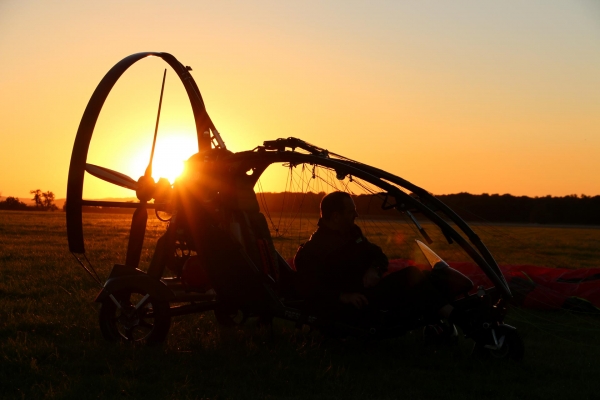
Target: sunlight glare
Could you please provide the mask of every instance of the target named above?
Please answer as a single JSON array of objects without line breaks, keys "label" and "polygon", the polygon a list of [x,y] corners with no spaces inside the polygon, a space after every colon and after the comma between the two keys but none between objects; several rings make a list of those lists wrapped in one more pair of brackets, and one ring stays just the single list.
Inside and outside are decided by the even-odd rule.
[{"label": "sunlight glare", "polygon": [[[175,180],[183,171],[184,165],[184,161],[197,152],[198,148],[196,138],[190,135],[172,134],[163,134],[159,133],[157,140],[152,169],[152,175],[156,182],[160,177],[168,179],[172,185]],[[150,154],[150,147],[143,147],[132,160],[131,165],[132,170],[139,171],[142,175],[148,165]]]}]

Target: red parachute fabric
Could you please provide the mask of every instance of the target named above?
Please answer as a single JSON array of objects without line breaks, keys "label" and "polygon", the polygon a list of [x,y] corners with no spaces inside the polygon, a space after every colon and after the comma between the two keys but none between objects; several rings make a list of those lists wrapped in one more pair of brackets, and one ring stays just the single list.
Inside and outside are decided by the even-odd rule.
[{"label": "red parachute fabric", "polygon": [[[575,308],[592,311],[600,311],[600,268],[576,269],[552,268],[530,265],[499,265],[513,293],[515,302],[524,307],[538,309],[544,309]],[[476,287],[482,285],[487,288],[492,286],[491,282],[483,272],[476,264],[467,262],[449,262],[449,265],[470,278]],[[429,269],[429,265],[418,265],[413,260],[396,259],[390,261],[388,273],[410,266],[415,266],[421,269]]]}]

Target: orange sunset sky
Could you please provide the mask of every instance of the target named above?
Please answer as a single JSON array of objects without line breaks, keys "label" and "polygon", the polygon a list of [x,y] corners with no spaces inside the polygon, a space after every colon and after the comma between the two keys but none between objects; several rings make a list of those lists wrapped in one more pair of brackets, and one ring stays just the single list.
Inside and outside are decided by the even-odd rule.
[{"label": "orange sunset sky", "polygon": [[[437,194],[465,192],[537,196],[577,194],[600,195],[600,3],[594,1],[312,1],[172,1],[63,1],[59,2],[2,0],[0,6],[0,195],[29,199],[29,189],[53,190],[57,198],[65,197],[69,162],[77,127],[91,94],[105,73],[124,56],[141,51],[169,51],[185,64],[191,66],[211,116],[231,151],[250,149],[268,139],[295,136],[351,158],[387,169]],[[151,147],[163,69],[167,65],[155,58],[138,62],[119,80],[103,109],[92,140],[88,161],[138,178],[144,171]],[[168,72],[156,153],[155,175],[170,177],[196,149],[193,119],[183,88],[172,71]],[[133,193],[87,176],[84,194],[85,198],[128,197]],[[281,190],[281,185],[262,181],[265,190]]]}]

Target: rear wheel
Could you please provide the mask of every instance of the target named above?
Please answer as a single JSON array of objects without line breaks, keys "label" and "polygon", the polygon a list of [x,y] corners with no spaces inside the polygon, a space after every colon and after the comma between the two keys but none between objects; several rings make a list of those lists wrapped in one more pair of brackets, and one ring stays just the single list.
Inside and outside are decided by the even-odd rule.
[{"label": "rear wheel", "polygon": [[99,317],[100,328],[104,338],[109,341],[123,341],[132,343],[136,342],[148,344],[157,344],[163,342],[167,335],[170,327],[169,303],[151,296],[143,290],[134,289],[122,290],[113,293],[102,302]]}]

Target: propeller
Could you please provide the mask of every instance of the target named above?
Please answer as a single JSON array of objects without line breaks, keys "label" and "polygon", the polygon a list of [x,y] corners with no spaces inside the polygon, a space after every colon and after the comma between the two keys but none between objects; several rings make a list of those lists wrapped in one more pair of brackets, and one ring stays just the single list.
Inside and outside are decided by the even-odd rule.
[{"label": "propeller", "polygon": [[137,181],[126,175],[122,173],[103,167],[92,164],[87,163],[85,170],[92,175],[96,177],[112,184],[126,188],[132,190],[137,190],[139,185]]},{"label": "propeller", "polygon": [[[137,181],[126,175],[110,169],[92,164],[87,163],[85,170],[92,175],[107,182],[132,190],[136,190],[136,195],[140,201],[145,203],[153,198],[156,188],[156,184],[152,176],[152,166],[157,136],[165,84],[167,70],[165,68],[162,83],[157,117],[153,141],[149,163],[145,171],[144,175],[140,177]],[[165,180],[162,177],[158,182]],[[162,182],[161,186],[164,186],[164,182]]]}]

